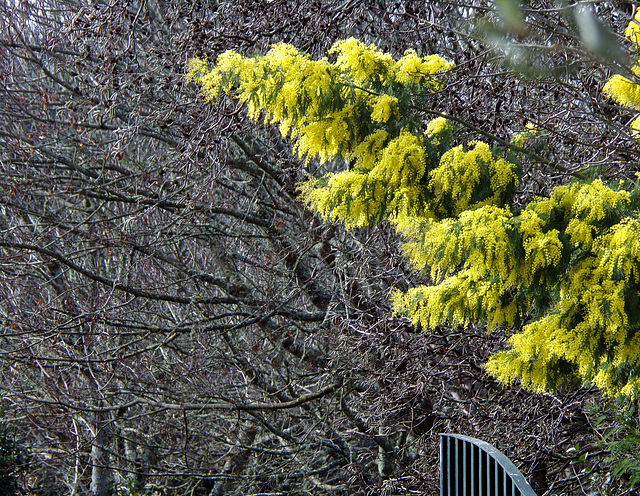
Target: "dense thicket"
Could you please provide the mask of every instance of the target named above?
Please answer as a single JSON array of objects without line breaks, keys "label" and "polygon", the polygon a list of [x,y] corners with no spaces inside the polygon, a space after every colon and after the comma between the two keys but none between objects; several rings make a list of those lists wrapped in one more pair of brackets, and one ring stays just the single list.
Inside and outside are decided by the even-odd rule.
[{"label": "dense thicket", "polygon": [[[486,376],[480,364],[503,343],[505,335],[478,327],[424,329],[421,334],[389,311],[389,289],[406,289],[419,282],[403,264],[395,235],[384,225],[355,232],[319,222],[297,199],[296,183],[308,174],[324,173],[317,162],[299,163],[279,134],[247,120],[243,110],[224,100],[211,107],[201,105],[197,90],[184,80],[187,59],[196,56],[213,59],[229,48],[250,56],[284,40],[318,57],[340,38],[353,36],[400,57],[406,49],[439,54],[457,65],[444,87],[424,100],[424,121],[442,112],[456,117],[468,136],[497,144],[532,122],[546,132],[545,147],[521,163],[524,173],[518,193],[523,200],[567,179],[567,173],[543,165],[550,158],[569,172],[590,165],[609,177],[631,176],[639,155],[624,119],[630,112],[603,100],[599,91],[610,74],[606,64],[584,51],[569,18],[541,3],[527,12],[527,37],[546,49],[530,58],[556,70],[528,82],[505,71],[487,38],[518,42],[524,35],[472,28],[494,20],[486,5],[469,6],[446,2],[128,2],[5,2],[0,13],[0,239],[1,397],[4,415],[33,457],[20,485],[35,494],[108,494],[115,490],[169,494],[435,494],[437,490],[437,432],[453,431],[484,438],[509,454],[542,492],[576,492],[606,480],[609,473],[585,406],[599,395],[587,389],[547,396],[502,388]],[[598,16],[622,34],[631,11],[602,3]],[[502,43],[503,49],[527,62],[531,48]],[[572,461],[600,451],[588,472]]]}]

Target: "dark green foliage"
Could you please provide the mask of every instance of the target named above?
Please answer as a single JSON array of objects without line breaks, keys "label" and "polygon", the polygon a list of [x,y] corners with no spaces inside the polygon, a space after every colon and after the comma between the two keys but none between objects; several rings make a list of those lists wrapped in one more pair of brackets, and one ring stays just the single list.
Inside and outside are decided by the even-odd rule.
[{"label": "dark green foliage", "polygon": [[11,496],[21,494],[19,483],[19,477],[25,473],[29,464],[29,457],[24,448],[18,444],[13,426],[3,421],[0,424],[0,494],[4,496]]}]

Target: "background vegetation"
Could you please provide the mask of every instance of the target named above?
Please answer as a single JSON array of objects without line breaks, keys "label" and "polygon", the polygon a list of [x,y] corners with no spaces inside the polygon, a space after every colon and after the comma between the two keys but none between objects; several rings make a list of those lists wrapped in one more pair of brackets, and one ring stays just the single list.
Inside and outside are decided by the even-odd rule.
[{"label": "background vegetation", "polygon": [[424,98],[423,121],[443,112],[456,118],[463,142],[478,138],[499,145],[532,122],[544,135],[539,147],[519,162],[523,172],[515,202],[545,194],[577,172],[610,180],[635,178],[640,151],[628,125],[635,113],[602,97],[602,86],[633,52],[621,37],[634,11],[630,3],[595,2],[594,14],[617,44],[590,43],[576,18],[550,2],[531,3],[500,18],[487,3],[351,1],[140,2],[119,0],[88,2],[3,2],[0,13],[0,382],[2,405],[14,439],[30,453],[27,472],[9,468],[19,490],[31,494],[425,494],[438,493],[437,432],[458,432],[490,441],[514,460],[540,494],[624,494],[637,476],[637,415],[633,404],[607,401],[593,388],[534,394],[515,387],[506,390],[486,375],[481,364],[505,345],[506,333],[476,326],[417,329],[389,311],[389,289],[407,289],[422,282],[404,263],[395,234],[385,225],[346,232],[339,224],[324,224],[297,200],[296,183],[307,176],[326,172],[315,162],[300,164],[278,132],[254,123],[230,100],[202,106],[197,88],[185,81],[186,61],[195,56],[211,59],[230,48],[248,56],[282,40],[319,57],[337,40],[352,36],[400,57],[410,47],[423,54],[436,53],[457,64],[441,90]]}]

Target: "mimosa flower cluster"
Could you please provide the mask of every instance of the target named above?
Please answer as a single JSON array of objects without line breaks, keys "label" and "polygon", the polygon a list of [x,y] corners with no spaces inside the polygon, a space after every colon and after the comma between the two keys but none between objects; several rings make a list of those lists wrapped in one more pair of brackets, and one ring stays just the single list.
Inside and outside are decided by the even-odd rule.
[{"label": "mimosa flower cluster", "polygon": [[[507,150],[493,149],[484,142],[457,143],[455,126],[443,117],[424,122],[413,103],[420,94],[440,91],[452,64],[436,55],[421,57],[412,50],[398,59],[351,38],[335,44],[328,57],[316,60],[289,45],[277,44],[264,56],[245,57],[232,51],[221,55],[214,65],[201,60],[190,61],[188,77],[199,85],[207,102],[226,95],[246,105],[250,118],[279,126],[283,136],[293,139],[295,152],[307,161],[343,159],[344,170],[309,179],[299,185],[300,198],[327,221],[343,222],[350,229],[387,221],[406,239],[402,249],[413,266],[431,282],[404,292],[396,290],[391,295],[394,309],[427,330],[436,326],[481,323],[513,333],[508,349],[491,357],[486,369],[505,384],[519,379],[524,386],[546,391],[567,383],[593,383],[612,395],[637,396],[640,386],[640,225],[637,215],[640,195],[632,184],[618,183],[609,185],[599,180],[557,186],[548,197],[535,198],[518,210],[512,204],[520,178],[517,165],[506,160]],[[603,91],[620,102],[640,109],[640,89],[628,80],[612,78]],[[513,147],[520,150],[537,131],[531,126],[512,138]],[[637,35],[635,26],[627,36]]]}]

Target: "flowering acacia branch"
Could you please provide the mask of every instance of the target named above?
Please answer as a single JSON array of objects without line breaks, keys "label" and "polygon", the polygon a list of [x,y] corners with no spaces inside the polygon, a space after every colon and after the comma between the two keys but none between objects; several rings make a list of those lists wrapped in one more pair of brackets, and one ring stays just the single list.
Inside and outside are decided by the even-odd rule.
[{"label": "flowering acacia branch", "polygon": [[[526,386],[539,390],[554,389],[564,383],[592,383],[613,395],[636,396],[640,388],[640,223],[635,212],[640,206],[640,196],[634,185],[622,182],[608,185],[599,180],[559,186],[546,198],[534,198],[520,210],[512,205],[520,177],[518,168],[480,141],[457,145],[453,121],[469,127],[463,120],[415,105],[415,96],[442,89],[442,73],[453,65],[436,56],[421,58],[411,51],[398,61],[374,48],[351,39],[337,43],[331,50],[337,61],[312,60],[289,45],[277,44],[264,56],[246,58],[234,52],[223,53],[213,67],[199,60],[190,61],[189,78],[199,84],[208,102],[225,94],[247,105],[250,117],[279,125],[282,134],[295,140],[294,150],[308,162],[316,156],[321,164],[339,158],[350,168],[300,183],[301,200],[327,220],[342,221],[349,228],[367,226],[382,221],[390,222],[406,241],[403,250],[415,268],[430,278],[432,284],[392,293],[394,309],[426,329],[441,325],[468,325],[478,322],[515,331],[507,351],[492,356],[486,369],[506,384],[518,379]],[[509,143],[472,126],[475,131],[516,152],[529,154],[541,162],[585,182],[585,175],[572,172],[529,151],[524,145],[537,131],[527,128]],[[424,125],[415,110],[439,117]]]}]

